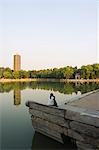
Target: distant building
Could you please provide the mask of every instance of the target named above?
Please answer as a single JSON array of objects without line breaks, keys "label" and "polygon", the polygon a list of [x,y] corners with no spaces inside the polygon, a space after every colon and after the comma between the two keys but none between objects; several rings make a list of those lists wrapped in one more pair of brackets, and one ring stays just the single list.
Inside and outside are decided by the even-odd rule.
[{"label": "distant building", "polygon": [[17,71],[21,70],[21,56],[17,54],[15,55],[14,56],[14,71]]},{"label": "distant building", "polygon": [[76,73],[75,78],[76,79],[80,79],[81,78],[80,73]]}]

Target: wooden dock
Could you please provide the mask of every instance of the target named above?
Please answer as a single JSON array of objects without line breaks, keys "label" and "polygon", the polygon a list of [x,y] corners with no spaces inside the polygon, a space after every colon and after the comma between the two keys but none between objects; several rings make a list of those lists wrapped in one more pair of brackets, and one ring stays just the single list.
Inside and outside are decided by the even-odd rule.
[{"label": "wooden dock", "polygon": [[[70,138],[74,143],[75,141],[78,148],[78,150],[99,150],[99,111],[98,111],[94,109],[90,109],[86,107],[87,108],[82,108],[78,105],[79,106],[67,105],[61,106],[57,108],[57,107],[40,104],[36,102],[30,101],[28,101],[26,105],[29,107],[29,112],[31,115],[32,124],[34,128],[37,132],[39,132],[60,142],[63,143],[65,142],[61,135],[63,135]],[[93,94],[92,94],[88,96],[91,96],[92,98]],[[98,92],[96,95],[99,94]]]}]

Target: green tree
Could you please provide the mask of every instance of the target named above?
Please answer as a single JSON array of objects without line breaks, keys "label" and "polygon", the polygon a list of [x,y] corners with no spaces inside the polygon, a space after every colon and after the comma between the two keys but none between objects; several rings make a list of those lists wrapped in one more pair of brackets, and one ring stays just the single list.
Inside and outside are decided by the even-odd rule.
[{"label": "green tree", "polygon": [[85,79],[86,77],[86,71],[85,66],[81,66],[81,78]]},{"label": "green tree", "polygon": [[13,77],[12,72],[6,71],[3,72],[3,77],[6,79],[12,79]]},{"label": "green tree", "polygon": [[20,76],[20,78],[29,78],[29,72],[24,70],[20,70],[19,72]]},{"label": "green tree", "polygon": [[87,65],[85,68],[86,75],[86,79],[89,79],[91,75],[92,70],[93,72],[93,67],[91,65]]},{"label": "green tree", "polygon": [[13,78],[16,79],[20,79],[21,78],[20,73],[20,71],[17,71],[13,72]]},{"label": "green tree", "polygon": [[74,70],[73,69],[71,66],[66,66],[68,67],[64,68],[64,77],[67,79],[71,79],[69,78],[73,77]]},{"label": "green tree", "polygon": [[1,67],[0,70],[0,78],[3,78],[3,72],[4,68]]},{"label": "green tree", "polygon": [[99,78],[99,64],[93,64],[92,67],[93,65],[93,69],[95,76],[95,78]]}]

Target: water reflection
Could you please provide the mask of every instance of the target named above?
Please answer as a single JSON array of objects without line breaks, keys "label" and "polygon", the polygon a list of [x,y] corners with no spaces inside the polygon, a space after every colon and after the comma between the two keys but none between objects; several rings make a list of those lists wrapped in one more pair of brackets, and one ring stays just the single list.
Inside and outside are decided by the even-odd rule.
[{"label": "water reflection", "polygon": [[36,131],[35,130],[35,135],[33,137],[32,144],[32,148],[33,150],[36,149],[43,149],[41,150],[46,149],[46,150],[51,149],[64,149],[73,150],[77,150],[76,145],[72,142],[70,138],[65,137],[66,139],[65,140],[66,142],[62,144],[63,143],[60,143],[55,140],[51,139],[51,138],[40,133]]},{"label": "water reflection", "polygon": [[[43,136],[36,130],[34,139],[33,136],[34,132],[31,122],[29,113],[28,112],[28,108],[26,108],[25,104],[27,100],[34,100],[40,103],[48,104],[47,103],[48,98],[50,91],[54,91],[55,96],[58,103],[59,104],[63,103],[67,97],[68,102],[70,98],[93,90],[99,89],[99,84],[93,83],[77,84],[75,87],[75,83],[62,83],[40,82],[26,82],[28,83],[22,82],[24,83],[0,83],[0,113],[1,117],[0,124],[2,130],[1,131],[2,142],[1,149],[29,149],[32,144],[32,148],[37,146],[36,145],[41,141],[42,141],[40,146],[41,148],[41,145],[43,150],[43,144],[42,146],[43,141]],[[45,135],[44,140],[45,141],[46,140],[46,136]],[[15,106],[19,106],[20,107],[15,107]],[[33,138],[33,142],[32,139],[32,137]]]},{"label": "water reflection", "polygon": [[14,90],[13,94],[14,94],[13,98],[14,96],[14,105],[20,105],[21,103],[21,90],[20,89]]},{"label": "water reflection", "polygon": [[75,82],[77,83],[68,83],[52,82],[25,82],[27,83],[23,82],[21,83],[0,83],[0,93],[6,92],[10,92],[11,90],[15,90],[19,89],[22,90],[27,88],[34,89],[38,89],[49,90],[57,92],[58,91],[60,93],[68,94],[77,93],[78,90],[79,92],[80,90],[81,94],[92,91],[98,89],[99,89],[99,84],[97,83],[83,83],[83,84],[79,82],[80,83]]}]

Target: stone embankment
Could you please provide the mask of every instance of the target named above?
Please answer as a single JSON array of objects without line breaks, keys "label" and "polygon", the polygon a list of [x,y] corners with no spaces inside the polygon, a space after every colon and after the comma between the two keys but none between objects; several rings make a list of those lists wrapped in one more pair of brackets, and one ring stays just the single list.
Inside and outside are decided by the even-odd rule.
[{"label": "stone embankment", "polygon": [[70,105],[66,105],[58,107],[58,108],[53,106],[49,106],[37,103],[32,101],[28,101],[26,105],[29,107],[29,111],[31,115],[31,118],[33,126],[35,129],[37,131],[54,139],[62,143],[66,142],[63,140],[62,135],[70,137],[72,141],[76,142],[76,144],[78,148],[78,150],[98,150],[99,148],[99,111],[97,111],[94,109],[90,109],[77,107]]},{"label": "stone embankment", "polygon": [[99,81],[99,79],[53,79],[43,78],[45,79],[41,78],[27,78],[23,79],[0,79],[0,83],[14,82],[30,82],[34,81],[45,82],[75,82],[73,83],[78,82],[83,83],[88,82],[86,83],[90,82],[94,82],[98,83]]}]

